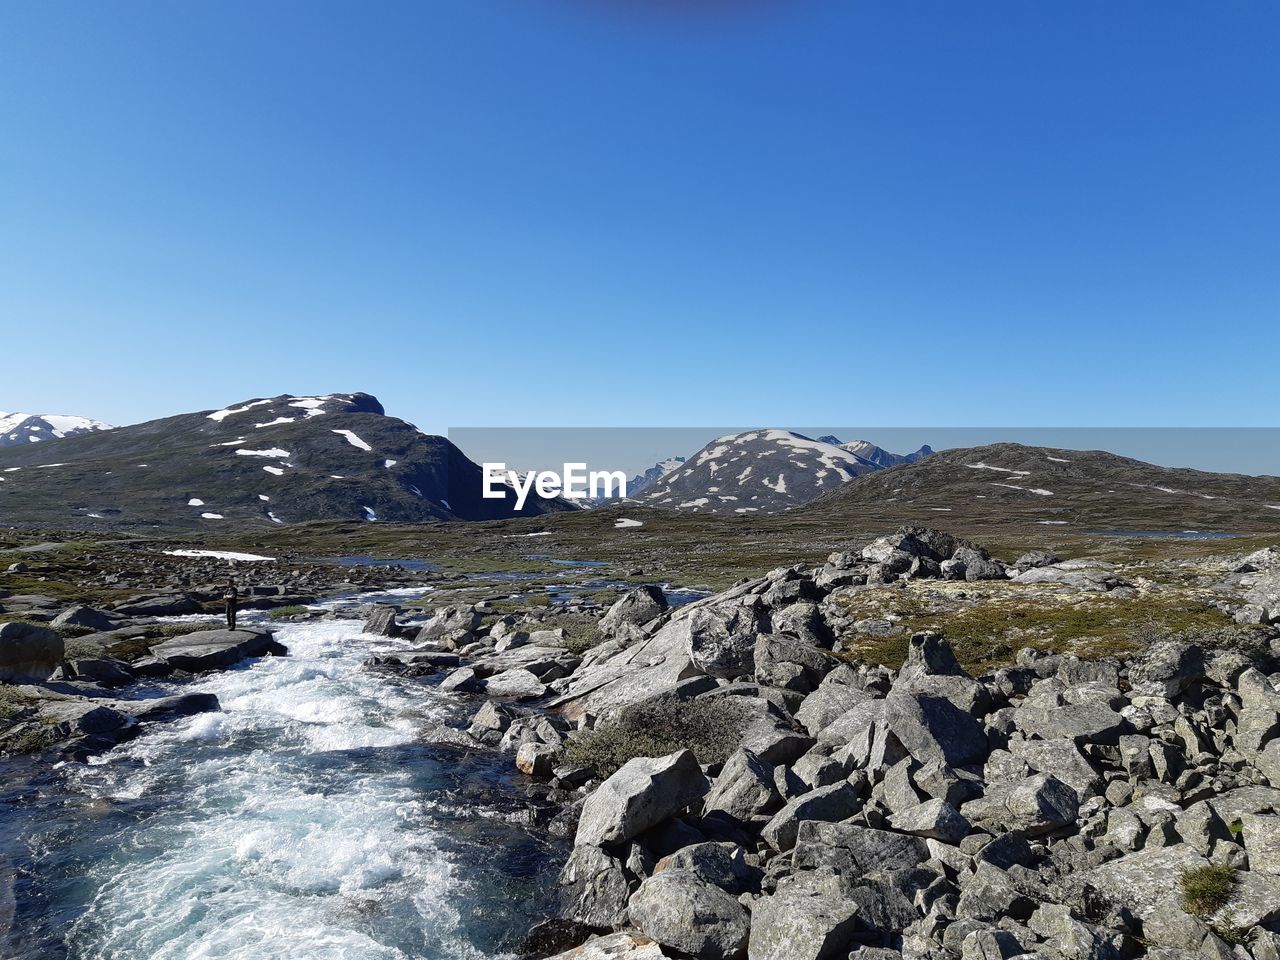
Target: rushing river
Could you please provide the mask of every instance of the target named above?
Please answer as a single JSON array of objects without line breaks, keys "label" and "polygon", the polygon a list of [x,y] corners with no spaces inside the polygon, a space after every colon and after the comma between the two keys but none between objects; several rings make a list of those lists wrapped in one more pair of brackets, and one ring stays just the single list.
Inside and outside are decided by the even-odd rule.
[{"label": "rushing river", "polygon": [[358,621],[343,620],[279,626],[276,633],[291,653],[202,679],[182,689],[215,692],[224,710],[159,726],[87,764],[66,764],[30,783],[11,765],[0,788],[0,956],[32,960],[285,960],[457,959],[499,956],[546,911],[563,851],[540,832],[519,827],[520,791],[508,757],[456,754],[419,743],[422,728],[458,715],[459,703],[424,684],[360,670],[362,660],[397,643],[360,634]]}]

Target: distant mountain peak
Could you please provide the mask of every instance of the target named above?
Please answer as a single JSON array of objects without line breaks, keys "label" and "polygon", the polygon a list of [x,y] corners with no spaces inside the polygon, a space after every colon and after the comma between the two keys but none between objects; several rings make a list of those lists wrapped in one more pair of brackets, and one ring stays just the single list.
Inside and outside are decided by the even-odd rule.
[{"label": "distant mountain peak", "polygon": [[791,508],[828,493],[857,476],[913,462],[932,453],[929,446],[907,456],[894,454],[866,440],[842,443],[832,434],[815,439],[791,430],[768,428],[721,436],[710,442],[690,458],[629,494],[647,505],[684,511],[745,515],[770,513]]},{"label": "distant mountain peak", "polygon": [[315,520],[401,521],[495,519],[567,509],[572,505],[531,495],[519,515],[514,510],[514,494],[485,498],[482,470],[446,438],[426,434],[408,422],[386,414],[379,400],[366,393],[280,396],[239,401],[221,408],[177,415],[130,426],[50,440],[38,449],[26,443],[0,450],[0,486],[7,522],[65,528],[88,526],[182,527],[213,530],[237,526],[282,524]]},{"label": "distant mountain peak", "polygon": [[672,471],[685,463],[687,458],[680,456],[672,456],[658,462],[641,473],[630,479],[627,485],[627,495],[632,498],[636,497]]},{"label": "distant mountain peak", "polygon": [[241,414],[248,414],[257,409],[267,407],[287,407],[282,413],[280,422],[290,422],[336,412],[349,413],[369,413],[385,416],[385,408],[375,396],[361,392],[348,394],[333,394],[313,396],[298,396],[286,394],[270,398],[259,398],[238,403],[206,414],[207,419],[222,422],[233,418],[238,422]]},{"label": "distant mountain peak", "polygon": [[840,446],[785,429],[766,428],[718,437],[660,478],[636,497],[647,505],[685,511],[745,515],[774,512],[804,503],[873,468]]},{"label": "distant mountain peak", "polygon": [[86,432],[112,430],[112,426],[104,422],[85,417],[55,414],[6,413],[0,410],[0,447],[20,445],[58,439]]}]

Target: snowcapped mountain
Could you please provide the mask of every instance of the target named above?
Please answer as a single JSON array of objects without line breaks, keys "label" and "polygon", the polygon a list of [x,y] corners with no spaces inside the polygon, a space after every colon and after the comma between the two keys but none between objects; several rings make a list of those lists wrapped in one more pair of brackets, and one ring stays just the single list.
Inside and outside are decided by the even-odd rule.
[{"label": "snowcapped mountain", "polygon": [[657,466],[680,461],[646,484],[628,487],[629,496],[648,506],[735,515],[763,514],[791,508],[828,493],[855,477],[892,467],[913,463],[934,453],[927,445],[912,454],[899,456],[865,440],[843,443],[830,434],[815,440],[794,431],[766,429],[719,437],[686,461],[676,457]]},{"label": "snowcapped mountain", "polygon": [[762,429],[717,438],[634,497],[645,505],[673,509],[743,515],[774,512],[804,503],[876,467],[839,446],[781,429]]},{"label": "snowcapped mountain", "polygon": [[[483,498],[482,470],[446,438],[424,434],[408,422],[388,416],[375,396],[356,393],[305,397],[285,395],[242,402],[217,410],[185,414],[125,427],[12,446],[0,450],[0,514],[6,522],[68,528],[77,526],[190,527],[217,529],[234,526],[282,524],[314,520],[408,521],[513,517],[514,494],[502,499]],[[531,495],[520,516],[569,508],[563,501],[546,501]]]},{"label": "snowcapped mountain", "polygon": [[46,414],[8,413],[0,410],[0,447],[25,444],[63,438],[81,433],[114,429],[111,425],[89,418],[68,415]]},{"label": "snowcapped mountain", "polygon": [[630,479],[627,485],[628,496],[634,498],[672,471],[686,462],[686,458],[679,456],[675,456],[660,461],[640,474]]},{"label": "snowcapped mountain", "polygon": [[903,455],[892,453],[877,445],[865,440],[857,440],[843,444],[837,437],[829,435],[820,438],[820,442],[825,442],[838,446],[851,453],[863,463],[878,468],[887,468],[915,462],[935,452],[926,444],[914,453]]}]

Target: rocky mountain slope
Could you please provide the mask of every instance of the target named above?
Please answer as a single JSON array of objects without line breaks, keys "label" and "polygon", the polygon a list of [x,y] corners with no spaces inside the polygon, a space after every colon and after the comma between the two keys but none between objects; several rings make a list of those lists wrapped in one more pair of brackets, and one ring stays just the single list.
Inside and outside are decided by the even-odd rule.
[{"label": "rocky mountain slope", "polygon": [[88,418],[68,415],[12,413],[0,411],[0,447],[26,444],[62,438],[88,432],[111,430],[111,425]]},{"label": "rocky mountain slope", "polygon": [[851,453],[866,464],[881,468],[886,468],[915,462],[934,453],[931,447],[925,445],[915,452],[904,455],[892,453],[866,440],[859,440],[843,443],[835,436],[830,435],[819,438],[821,442],[831,443]]},{"label": "rocky mountain slope", "polygon": [[627,486],[627,492],[630,497],[636,497],[650,488],[661,479],[686,462],[686,458],[682,456],[672,456],[657,463],[643,472],[630,479]]},{"label": "rocky mountain slope", "polygon": [[[414,521],[438,519],[497,519],[513,515],[514,499],[482,499],[481,469],[444,437],[426,435],[405,421],[387,415],[375,397],[360,393],[307,397],[283,396],[252,400],[215,411],[185,414],[103,432],[92,432],[0,450],[0,516],[6,524],[62,528],[173,527],[218,529],[245,524],[273,525],[323,519]],[[521,516],[569,508],[564,502],[531,499]]]},{"label": "rocky mountain slope", "polygon": [[883,512],[922,520],[942,514],[969,519],[1107,529],[1173,529],[1233,532],[1266,529],[1280,524],[1280,477],[1256,477],[1163,467],[1101,451],[1079,451],[996,443],[982,447],[947,450],[911,464],[862,475],[803,509],[832,519],[873,517]]},{"label": "rocky mountain slope", "polygon": [[879,468],[838,446],[781,429],[762,429],[717,438],[634,498],[647,506],[733,515],[745,515],[776,512],[802,504],[863,473]]}]

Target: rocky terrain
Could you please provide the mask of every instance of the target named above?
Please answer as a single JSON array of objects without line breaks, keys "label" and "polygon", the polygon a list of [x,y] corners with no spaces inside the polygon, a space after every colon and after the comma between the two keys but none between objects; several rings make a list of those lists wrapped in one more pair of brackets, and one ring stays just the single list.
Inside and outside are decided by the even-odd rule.
[{"label": "rocky terrain", "polygon": [[[1064,562],[1045,551],[997,560],[979,545],[918,526],[832,556],[819,567],[785,567],[673,610],[660,590],[638,587],[598,617],[581,609],[573,626],[548,627],[543,611],[501,615],[460,604],[402,623],[393,607],[374,610],[365,629],[415,638],[415,653],[369,665],[372,670],[443,672],[442,688],[483,698],[468,728],[451,738],[510,752],[518,769],[549,786],[565,810],[550,826],[575,840],[561,876],[562,914],[531,932],[527,955],[570,958],[745,957],[758,960],[852,957],[1274,957],[1280,944],[1280,697],[1276,656],[1280,649],[1280,549],[1210,560],[1120,566],[1101,561]],[[1019,650],[997,641],[956,654],[946,624],[974,600],[999,608],[998,589],[1020,593],[1044,614],[1039,625],[1023,610],[1018,631],[1032,642]],[[1093,623],[1092,649],[1055,613],[1099,607],[1112,611]],[[937,607],[936,630],[910,629],[930,603]],[[1199,610],[1191,621],[1165,617],[1178,604]],[[862,615],[884,601],[885,617]]]},{"label": "rocky terrain", "polygon": [[[83,530],[263,528],[320,519],[416,522],[433,519],[496,519],[514,514],[514,498],[483,499],[480,468],[445,438],[424,434],[411,424],[387,415],[375,397],[359,393],[308,397],[283,396],[246,401],[220,410],[179,415],[141,424],[12,447],[0,451],[0,510],[7,523]],[[530,496],[522,515],[569,509],[569,503]]]},{"label": "rocky terrain", "polygon": [[[369,674],[455,698],[467,721],[437,725],[422,736],[450,751],[506,754],[538,798],[534,819],[573,845],[560,872],[560,911],[532,930],[519,950],[528,958],[804,958],[1217,957],[1259,960],[1280,956],[1280,547],[1107,559],[1079,551],[1067,560],[1048,549],[1002,553],[931,527],[908,525],[890,536],[850,543],[818,563],[783,566],[694,601],[653,585],[619,586],[605,605],[591,592],[475,589],[430,571],[236,559],[251,606],[276,610],[283,622],[325,615],[301,604],[357,587],[433,584],[423,601],[367,607],[364,631],[399,645],[364,662]],[[208,621],[158,622],[167,613],[212,614],[230,557],[143,552],[113,576],[91,561],[80,579],[99,607],[76,605],[61,591],[0,597],[1,749],[79,759],[189,713],[219,709],[205,693],[136,699],[152,677],[181,677],[284,651],[265,628],[229,632]],[[37,574],[41,552],[28,553],[9,577]]]},{"label": "rocky terrain", "polygon": [[113,429],[110,425],[93,419],[75,416],[48,414],[7,413],[0,410],[0,447],[23,445],[71,436],[82,433],[108,430]]}]

